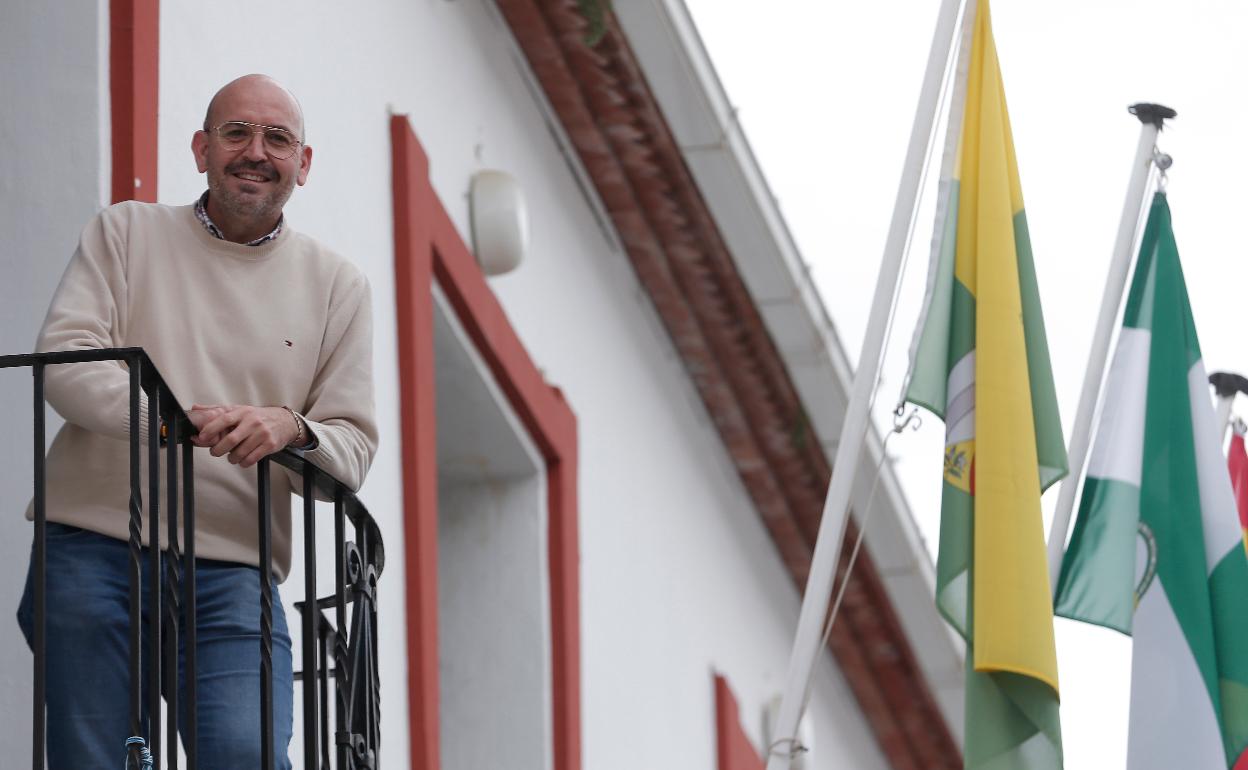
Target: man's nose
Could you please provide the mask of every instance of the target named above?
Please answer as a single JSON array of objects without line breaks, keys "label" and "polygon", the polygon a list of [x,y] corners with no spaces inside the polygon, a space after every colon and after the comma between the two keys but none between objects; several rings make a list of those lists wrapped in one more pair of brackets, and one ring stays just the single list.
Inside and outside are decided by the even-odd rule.
[{"label": "man's nose", "polygon": [[264,143],[264,136],[263,132],[257,131],[253,131],[249,140],[243,149],[243,154],[247,159],[257,161],[264,161],[267,157],[267,153]]}]

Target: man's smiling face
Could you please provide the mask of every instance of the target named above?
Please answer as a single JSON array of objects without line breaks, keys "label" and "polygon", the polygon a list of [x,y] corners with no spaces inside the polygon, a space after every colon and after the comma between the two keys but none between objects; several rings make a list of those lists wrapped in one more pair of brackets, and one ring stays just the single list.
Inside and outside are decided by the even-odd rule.
[{"label": "man's smiling face", "polygon": [[192,144],[199,171],[207,173],[209,192],[209,216],[222,227],[236,227],[244,223],[271,227],[275,224],[295,185],[305,183],[310,166],[311,150],[302,144],[290,158],[276,158],[266,151],[262,133],[254,133],[243,149],[227,150],[212,133],[220,125],[228,121],[238,121],[284,129],[302,141],[304,126],[300,108],[290,93],[266,76],[246,76],[230,83],[217,94],[209,107],[207,119],[208,131],[197,131]]}]

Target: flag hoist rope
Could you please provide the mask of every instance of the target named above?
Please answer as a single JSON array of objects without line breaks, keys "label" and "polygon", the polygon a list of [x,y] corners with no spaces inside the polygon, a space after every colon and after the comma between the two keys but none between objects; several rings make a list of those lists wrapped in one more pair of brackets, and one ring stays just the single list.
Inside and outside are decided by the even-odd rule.
[{"label": "flag hoist rope", "polygon": [[848,503],[870,419],[869,410],[881,362],[881,358],[908,235],[915,210],[942,91],[945,71],[957,29],[960,0],[942,0],[928,62],[872,303],[872,307],[834,462],[803,600],[775,730],[773,746],[789,746],[789,751],[770,750],[766,770],[788,770],[793,757],[800,751],[795,739],[809,680],[822,645],[822,635],[848,515]]},{"label": "flag hoist rope", "polygon": [[[922,419],[916,406],[906,415],[905,396],[915,363],[912,350],[893,414],[893,427],[886,435],[879,450],[879,458],[871,475],[871,488],[864,501],[856,507],[859,513],[857,532],[851,551],[844,561],[841,582],[828,613],[817,649],[822,650],[827,646],[866,535],[887,454],[888,446],[893,437],[908,429],[920,430]],[[907,270],[922,198],[931,164],[934,138],[930,138],[922,164],[922,171],[917,188],[920,192],[908,223],[897,281],[889,301],[889,309],[876,376],[871,389],[871,399],[866,408],[868,416],[874,414],[883,373],[882,363],[886,355],[896,319],[896,306],[901,283]],[[962,51],[958,57],[950,57],[943,82],[948,86],[960,75],[966,52]],[[963,105],[961,94],[951,87],[941,90],[935,114],[943,114],[949,90],[955,91],[950,110],[960,110]],[[792,735],[773,741],[767,752],[786,750],[779,746],[787,746],[791,756],[803,750]],[[806,712],[813,689],[814,676],[809,676],[803,695],[798,720]],[[964,14],[973,13],[975,0],[968,0]],[[964,33],[972,27],[965,15],[962,25]],[[961,122],[954,115],[950,122],[950,131]],[[938,202],[937,222],[944,221],[944,215]],[[951,152],[948,146],[942,163],[951,161]],[[933,244],[933,253],[939,253],[939,245]],[[956,137],[952,149],[956,150]]]},{"label": "flag hoist rope", "polygon": [[1142,124],[1127,193],[1123,208],[1087,367],[1068,451],[1069,472],[1061,482],[1057,505],[1048,540],[1048,557],[1051,592],[1056,596],[1065,543],[1076,495],[1090,449],[1092,427],[1110,345],[1128,275],[1151,170],[1156,162],[1155,151],[1156,140],[1165,120],[1176,116],[1175,110],[1157,104],[1136,104],[1129,108]]}]

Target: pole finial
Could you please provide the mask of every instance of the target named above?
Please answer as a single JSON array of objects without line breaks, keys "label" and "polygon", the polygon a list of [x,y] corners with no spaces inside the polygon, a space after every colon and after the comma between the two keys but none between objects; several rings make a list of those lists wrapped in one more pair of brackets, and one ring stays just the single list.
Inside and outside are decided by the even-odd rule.
[{"label": "pole finial", "polygon": [[1232,397],[1238,394],[1248,394],[1248,378],[1235,373],[1227,372],[1214,372],[1208,376],[1208,380],[1215,389],[1216,394],[1220,397]]},{"label": "pole finial", "polygon": [[1176,117],[1177,113],[1174,109],[1159,104],[1147,103],[1137,103],[1128,107],[1128,111],[1139,119],[1142,123],[1155,125],[1160,132],[1164,127],[1164,121]]}]

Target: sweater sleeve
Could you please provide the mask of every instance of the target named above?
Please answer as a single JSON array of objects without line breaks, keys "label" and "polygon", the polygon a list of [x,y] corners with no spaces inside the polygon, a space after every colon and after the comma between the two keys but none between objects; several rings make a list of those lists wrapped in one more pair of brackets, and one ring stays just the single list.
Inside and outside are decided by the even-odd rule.
[{"label": "sweater sleeve", "polygon": [[[355,272],[344,295],[330,311],[317,369],[307,400],[301,413],[318,444],[304,456],[355,491],[361,487],[378,445],[378,431],[375,417],[373,388],[371,299],[368,283],[362,274]],[[293,484],[297,492],[301,485]]]},{"label": "sweater sleeve", "polygon": [[[125,255],[125,235],[119,226],[115,207],[103,211],[89,222],[54,294],[36,344],[36,352],[85,350],[124,346],[124,330],[127,319],[127,289]],[[130,389],[128,368],[120,361],[53,365],[46,368],[45,399],[67,421],[96,433],[120,440],[128,439],[130,426],[129,403]],[[146,395],[141,393],[140,416],[140,437],[145,443],[147,436]]]}]

